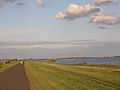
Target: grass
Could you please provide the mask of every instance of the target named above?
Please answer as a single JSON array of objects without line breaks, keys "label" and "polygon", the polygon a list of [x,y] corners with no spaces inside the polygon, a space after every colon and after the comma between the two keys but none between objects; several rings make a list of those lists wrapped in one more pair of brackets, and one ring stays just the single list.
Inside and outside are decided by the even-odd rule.
[{"label": "grass", "polygon": [[[82,66],[80,65],[87,66],[96,67],[105,68],[109,68],[110,70],[110,68],[114,69],[112,68],[118,69],[116,68],[120,69],[120,65],[116,65],[108,64],[90,64],[84,63],[80,63],[78,64],[72,64],[70,65],[77,66],[75,65]],[[66,63],[66,65],[67,65],[67,64]],[[68,63],[68,65],[69,65],[69,64]]]},{"label": "grass", "polygon": [[[117,71],[115,68],[112,70],[106,67],[104,68],[106,69],[90,68],[84,68],[87,66],[81,65],[83,66],[75,65],[70,65],[58,64],[51,62],[50,63],[46,62],[26,62],[25,65],[26,72],[30,81],[31,89],[34,90],[89,90],[120,90],[120,71]],[[92,66],[88,65],[90,66],[88,67],[94,67]],[[120,69],[120,68],[116,68],[119,69]],[[99,65],[98,67],[100,67]],[[96,66],[97,68],[97,65]]]},{"label": "grass", "polygon": [[11,62],[13,63],[5,64],[0,64],[0,72],[2,72],[15,65],[16,64],[18,63],[16,62]]}]

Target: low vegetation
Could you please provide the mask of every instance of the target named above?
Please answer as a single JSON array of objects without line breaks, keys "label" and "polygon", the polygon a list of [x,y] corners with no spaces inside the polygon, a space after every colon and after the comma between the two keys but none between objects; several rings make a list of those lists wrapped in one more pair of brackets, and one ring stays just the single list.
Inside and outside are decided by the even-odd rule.
[{"label": "low vegetation", "polygon": [[56,60],[52,60],[49,62],[56,62]]},{"label": "low vegetation", "polygon": [[84,66],[97,67],[101,68],[114,69],[112,68],[116,69],[120,69],[120,65],[116,65],[108,64],[88,64],[85,62],[81,63],[75,64],[67,64],[65,65],[78,66]]},{"label": "low vegetation", "polygon": [[91,66],[86,64],[78,65],[71,65],[59,64],[52,62],[26,62],[25,65],[26,72],[30,81],[31,89],[34,90],[89,90],[120,90],[120,69],[119,67],[115,68],[112,65],[110,70],[109,67],[111,66],[102,66],[104,67],[97,65],[91,65]]},{"label": "low vegetation", "polygon": [[1,65],[0,63],[0,72],[4,71],[13,66],[16,64],[18,63],[16,62],[6,63],[6,64],[2,62],[4,61],[0,61]]}]

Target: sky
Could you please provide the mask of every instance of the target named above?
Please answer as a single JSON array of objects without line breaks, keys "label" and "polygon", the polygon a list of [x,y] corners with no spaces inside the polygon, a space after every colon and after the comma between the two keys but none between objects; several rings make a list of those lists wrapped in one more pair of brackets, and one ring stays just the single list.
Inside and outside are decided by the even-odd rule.
[{"label": "sky", "polygon": [[109,56],[120,55],[120,29],[119,31],[120,25],[120,1],[118,0],[0,0],[0,58],[46,58],[69,57],[74,57],[97,56]]}]

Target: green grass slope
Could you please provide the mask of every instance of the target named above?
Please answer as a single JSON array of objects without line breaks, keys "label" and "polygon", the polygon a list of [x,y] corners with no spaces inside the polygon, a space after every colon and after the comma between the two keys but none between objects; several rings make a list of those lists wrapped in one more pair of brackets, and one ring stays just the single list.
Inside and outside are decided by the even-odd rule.
[{"label": "green grass slope", "polygon": [[16,62],[11,62],[13,63],[5,64],[0,64],[0,73],[4,71],[13,66],[18,63]]},{"label": "green grass slope", "polygon": [[25,65],[26,72],[30,81],[31,89],[34,90],[120,90],[120,75],[119,66],[116,70],[116,68],[110,69],[106,67],[104,69],[104,67],[102,68],[96,65],[96,67],[90,66],[91,65],[87,66],[81,65],[83,66],[75,65],[68,65],[52,63],[42,62],[26,62]]}]

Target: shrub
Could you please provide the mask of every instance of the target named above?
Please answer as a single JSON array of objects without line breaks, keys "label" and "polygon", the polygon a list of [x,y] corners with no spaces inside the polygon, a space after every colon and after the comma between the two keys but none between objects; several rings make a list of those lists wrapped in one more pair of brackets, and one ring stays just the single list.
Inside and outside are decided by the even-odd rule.
[{"label": "shrub", "polygon": [[56,62],[56,60],[51,60],[51,62]]},{"label": "shrub", "polygon": [[78,65],[86,65],[88,63],[84,62],[82,63],[78,63]]}]

